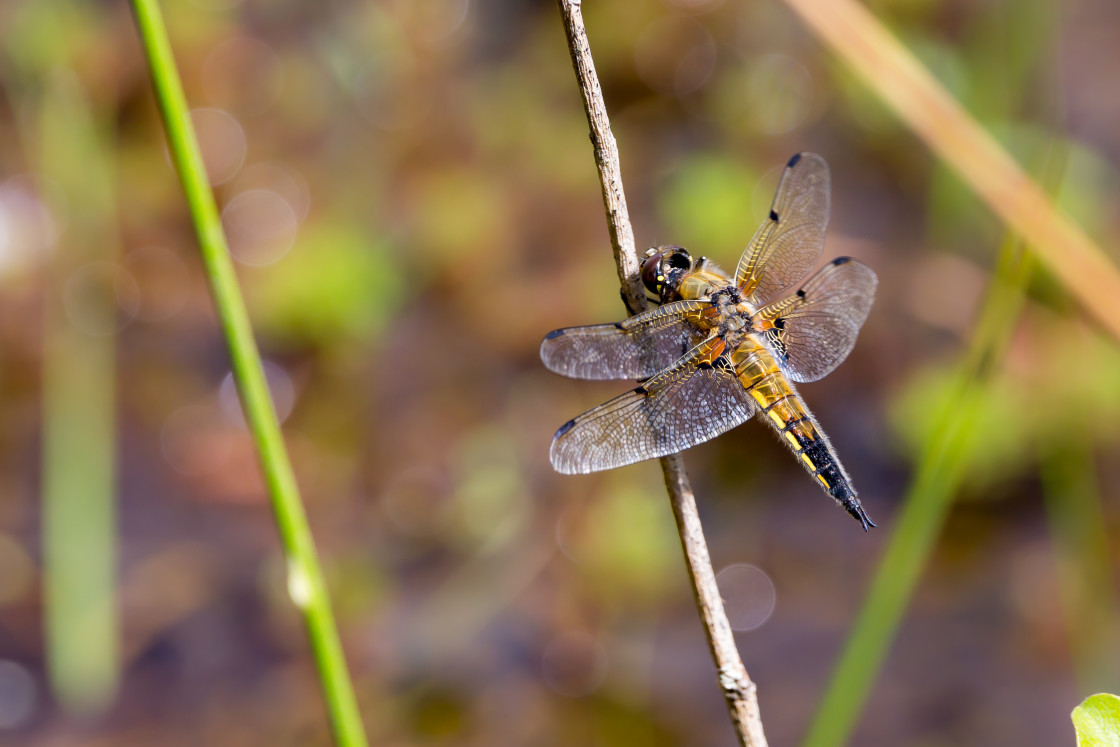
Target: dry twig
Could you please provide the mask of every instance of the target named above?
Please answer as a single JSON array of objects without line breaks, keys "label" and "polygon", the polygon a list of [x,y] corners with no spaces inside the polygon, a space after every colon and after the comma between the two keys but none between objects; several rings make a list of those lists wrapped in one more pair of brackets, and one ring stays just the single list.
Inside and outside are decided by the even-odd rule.
[{"label": "dry twig", "polygon": [[[754,683],[750,679],[737,650],[732,631],[721,600],[693,494],[681,457],[678,453],[660,460],[697,604],[733,724],[741,743],[747,747],[766,747]],[[631,315],[643,311],[646,303],[640,280],[640,266],[623,190],[617,144],[611,131],[601,88],[596,74],[582,17],[580,0],[558,0],[578,84],[582,94],[606,209],[609,232],[625,303]]]}]

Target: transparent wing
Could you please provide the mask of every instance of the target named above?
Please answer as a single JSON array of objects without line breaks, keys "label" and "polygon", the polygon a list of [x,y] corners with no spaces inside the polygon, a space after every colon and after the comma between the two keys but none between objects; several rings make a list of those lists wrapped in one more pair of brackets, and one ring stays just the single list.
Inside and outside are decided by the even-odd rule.
[{"label": "transparent wing", "polygon": [[812,382],[824,377],[838,366],[849,354],[872,305],[877,284],[877,277],[871,268],[857,260],[840,256],[812,276],[796,294],[759,310],[768,340],[789,377],[795,382]]},{"label": "transparent wing", "polygon": [[618,323],[567,328],[550,332],[541,343],[540,356],[546,367],[559,374],[582,379],[641,379],[651,377],[670,365],[700,342],[709,333],[696,327],[702,310],[712,305],[709,301],[679,301],[654,308]]},{"label": "transparent wing", "polygon": [[783,297],[806,277],[818,260],[822,251],[830,211],[830,177],[827,163],[818,154],[802,153],[792,157],[783,173],[768,217],[760,227],[741,257],[736,274],[736,285],[758,307]]},{"label": "transparent wing", "polygon": [[551,463],[558,472],[572,474],[605,470],[673,453],[710,439],[749,419],[756,408],[723,353],[724,345],[722,338],[715,337],[700,344],[671,366],[644,384],[577,417],[560,428],[554,438],[550,450]]}]

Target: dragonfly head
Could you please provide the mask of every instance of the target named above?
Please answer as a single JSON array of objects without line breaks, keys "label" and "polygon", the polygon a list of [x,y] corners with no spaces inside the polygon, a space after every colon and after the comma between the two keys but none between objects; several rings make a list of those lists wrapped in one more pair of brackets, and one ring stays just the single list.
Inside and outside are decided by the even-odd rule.
[{"label": "dragonfly head", "polygon": [[692,257],[684,247],[673,245],[667,245],[647,250],[641,269],[642,279],[645,286],[657,302],[664,303],[675,299],[680,283],[693,266]]}]

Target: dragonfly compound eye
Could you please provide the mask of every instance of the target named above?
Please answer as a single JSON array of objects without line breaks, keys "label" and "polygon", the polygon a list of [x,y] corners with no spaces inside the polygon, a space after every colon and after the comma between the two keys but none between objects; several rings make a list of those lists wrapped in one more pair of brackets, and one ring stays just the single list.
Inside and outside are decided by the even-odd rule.
[{"label": "dragonfly compound eye", "polygon": [[665,252],[665,264],[668,269],[673,270],[687,270],[691,268],[692,260],[688,251],[682,247],[672,247],[669,251]]}]

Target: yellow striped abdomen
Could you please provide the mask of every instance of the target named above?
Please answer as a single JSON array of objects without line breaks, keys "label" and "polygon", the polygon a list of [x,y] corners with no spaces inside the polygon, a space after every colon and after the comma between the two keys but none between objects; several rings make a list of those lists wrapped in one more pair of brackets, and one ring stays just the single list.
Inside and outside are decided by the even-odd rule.
[{"label": "yellow striped abdomen", "polygon": [[792,385],[782,373],[775,359],[766,348],[750,337],[732,356],[739,379],[759,408],[760,417],[765,420],[779,433],[782,440],[794,453],[802,465],[825,490],[866,528],[873,525],[859,501],[848,477],[830,443]]}]

